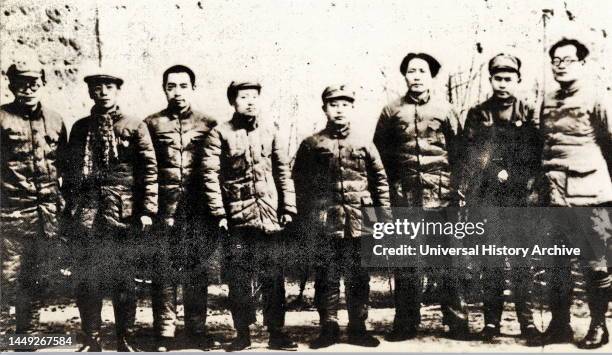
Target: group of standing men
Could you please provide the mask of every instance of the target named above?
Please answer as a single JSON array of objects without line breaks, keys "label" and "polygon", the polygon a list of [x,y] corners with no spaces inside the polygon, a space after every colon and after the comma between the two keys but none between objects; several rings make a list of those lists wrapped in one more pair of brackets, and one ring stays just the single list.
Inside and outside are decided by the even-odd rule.
[{"label": "group of standing men", "polygon": [[[249,326],[255,322],[256,307],[251,282],[257,276],[263,298],[263,312],[271,349],[293,349],[297,347],[284,330],[285,296],[283,268],[283,229],[293,224],[297,233],[309,234],[316,255],[308,259],[316,270],[316,303],[320,316],[321,333],[309,346],[322,349],[339,341],[338,311],[340,277],[345,276],[349,344],[373,347],[380,341],[366,332],[369,275],[359,259],[363,207],[380,207],[381,219],[391,219],[391,207],[420,207],[433,212],[454,206],[594,206],[592,215],[585,216],[586,233],[594,233],[598,254],[588,258],[586,275],[591,321],[590,329],[578,346],[595,349],[609,342],[605,319],[612,276],[607,265],[612,259],[608,211],[612,195],[609,165],[612,130],[609,108],[581,82],[588,50],[580,41],[563,39],[550,48],[553,74],[561,89],[547,95],[538,120],[531,107],[514,96],[521,77],[521,60],[502,53],[489,61],[493,96],[470,110],[464,126],[449,103],[432,95],[432,82],[442,66],[436,59],[425,53],[409,53],[399,66],[409,91],[383,109],[372,143],[351,128],[356,93],[344,84],[327,87],[322,94],[323,110],[329,121],[322,131],[303,140],[292,169],[282,140],[271,123],[260,118],[258,100],[262,88],[258,82],[231,82],[226,95],[235,112],[229,121],[220,123],[190,107],[197,79],[190,68],[178,65],[164,71],[162,86],[168,101],[167,108],[142,120],[125,116],[116,103],[124,80],[105,71],[84,78],[94,104],[90,115],[74,123],[69,136],[61,118],[39,103],[40,88],[45,85],[44,70],[30,63],[15,63],[7,72],[15,99],[0,110],[2,176],[1,189],[2,245],[2,312],[6,315],[9,298],[16,306],[16,334],[30,333],[39,308],[38,289],[45,281],[50,246],[58,237],[72,239],[77,302],[84,336],[82,351],[100,351],[101,305],[105,293],[113,294],[118,351],[136,350],[129,340],[135,317],[134,277],[138,271],[134,259],[145,249],[151,263],[154,327],[162,348],[171,343],[176,328],[175,286],[183,285],[186,333],[206,347],[212,346],[206,334],[207,259],[221,242],[230,308],[237,335],[227,350],[243,350],[251,344]],[[531,345],[571,342],[569,264],[552,269],[551,308],[553,319],[544,335],[536,329],[529,305],[529,278],[523,269],[513,268],[516,302],[522,334]],[[395,277],[396,314],[392,331],[385,337],[389,342],[415,338],[419,322],[422,268],[396,268]],[[469,332],[467,314],[456,271],[441,270],[443,319],[451,338],[465,338]],[[485,340],[499,335],[504,281],[500,268],[489,268],[485,273]]]}]

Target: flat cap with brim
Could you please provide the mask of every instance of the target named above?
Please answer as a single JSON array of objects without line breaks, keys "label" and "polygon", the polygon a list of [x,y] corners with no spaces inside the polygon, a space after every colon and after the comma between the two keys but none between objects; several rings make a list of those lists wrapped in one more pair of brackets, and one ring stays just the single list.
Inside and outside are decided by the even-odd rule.
[{"label": "flat cap with brim", "polygon": [[89,75],[84,77],[84,81],[88,84],[90,84],[98,82],[110,82],[118,84],[119,86],[123,84],[123,79],[122,79],[117,76],[106,74],[92,74],[94,75]]},{"label": "flat cap with brim", "polygon": [[355,100],[355,92],[346,85],[334,85],[326,87],[321,96],[324,103],[335,99],[346,99],[352,102],[356,101]]},{"label": "flat cap with brim", "polygon": [[490,59],[488,67],[491,75],[500,72],[514,72],[520,74],[521,62],[517,57],[507,54],[501,53]]},{"label": "flat cap with brim", "polygon": [[44,71],[40,62],[33,60],[20,60],[9,66],[7,71],[7,75],[9,78],[18,76],[22,77],[39,78],[44,78]]},{"label": "flat cap with brim", "polygon": [[232,81],[227,89],[227,97],[229,102],[233,104],[233,102],[237,96],[239,90],[251,89],[255,89],[261,91],[262,86],[259,82],[255,81]]}]

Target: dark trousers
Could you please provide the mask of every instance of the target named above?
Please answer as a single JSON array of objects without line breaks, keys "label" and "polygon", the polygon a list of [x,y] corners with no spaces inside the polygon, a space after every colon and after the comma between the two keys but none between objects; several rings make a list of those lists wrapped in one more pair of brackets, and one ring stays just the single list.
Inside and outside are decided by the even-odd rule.
[{"label": "dark trousers", "polygon": [[134,278],[137,273],[134,263],[138,240],[133,232],[125,229],[113,229],[115,230],[98,231],[78,241],[80,245],[78,256],[76,274],[77,281],[76,290],[76,302],[81,318],[82,331],[88,336],[99,336],[102,321],[101,316],[103,298],[110,293],[113,303],[116,331],[118,337],[128,336],[132,329],[135,320],[136,302],[135,285]]},{"label": "dark trousers", "polygon": [[[505,277],[504,268],[500,266],[487,266],[482,270],[483,302],[485,324],[491,324],[499,327],[503,310],[504,301]],[[533,283],[533,275],[529,267],[513,267],[510,271],[509,275],[512,283],[515,308],[520,326],[522,331],[529,326],[534,324],[533,315],[531,308],[531,291]]]},{"label": "dark trousers", "polygon": [[396,311],[394,321],[394,327],[397,329],[409,329],[418,327],[421,320],[420,309],[421,305],[422,283],[422,278],[425,272],[429,272],[430,275],[435,274],[439,280],[440,297],[439,301],[441,306],[443,317],[443,322],[450,327],[460,327],[467,324],[467,311],[461,290],[461,280],[456,269],[448,268],[426,268],[408,267],[395,269],[395,294],[394,292]]},{"label": "dark trousers", "polygon": [[239,331],[247,331],[249,325],[256,322],[256,310],[255,293],[260,290],[263,300],[263,310],[264,324],[271,332],[279,330],[284,324],[285,310],[285,294],[284,277],[279,258],[282,254],[281,245],[278,235],[268,235],[256,229],[250,228],[236,228],[229,233],[224,243],[226,278],[229,288],[229,294],[230,308],[235,328]]},{"label": "dark trousers", "polygon": [[182,220],[177,226],[161,230],[154,246],[153,261],[151,296],[155,331],[158,336],[173,337],[176,329],[177,316],[176,311],[176,289],[178,285],[182,285],[185,323],[186,332],[191,335],[202,334],[206,332],[206,325],[208,273],[207,268],[208,260],[217,248],[217,239],[208,233],[195,221],[187,222]]},{"label": "dark trousers", "polygon": [[315,264],[316,275],[315,284],[315,301],[320,317],[320,322],[322,326],[329,322],[337,322],[340,297],[340,279],[344,274],[346,299],[349,319],[349,331],[359,332],[365,330],[365,324],[368,314],[369,288],[369,275],[366,269],[361,266],[360,251],[361,246],[359,238],[353,238],[339,239],[328,236],[321,236],[318,246]]},{"label": "dark trousers", "polygon": [[[531,258],[491,255],[481,257],[482,267],[482,283],[484,316],[485,324],[500,326],[504,302],[504,293],[507,275],[510,279],[515,309],[521,330],[525,330],[528,326],[533,325],[532,298],[533,281],[532,262]],[[486,220],[491,229],[481,237],[476,239],[481,246],[486,244],[513,247],[531,247],[534,241],[533,235],[539,228],[538,223],[532,220],[533,216],[529,210],[520,208],[501,208],[493,207],[480,210],[472,211],[474,220]],[[509,193],[505,198],[502,193],[498,191],[500,195],[493,197],[501,206],[515,206],[513,199],[523,195]],[[507,274],[503,271],[507,261],[511,268]],[[479,217],[478,213],[485,213]]]},{"label": "dark trousers", "polygon": [[[417,256],[413,267],[396,268],[394,272],[395,288],[394,294],[396,310],[394,321],[394,329],[408,329],[417,328],[421,320],[420,312],[423,276],[428,275],[430,280],[436,280],[438,284],[438,294],[443,316],[443,322],[451,328],[458,328],[467,326],[467,311],[462,291],[464,279],[466,274],[465,261],[453,256]],[[458,217],[452,210],[440,209],[442,210],[426,210],[411,213],[411,219],[416,220],[424,219],[429,222],[456,222]],[[444,247],[457,246],[463,242],[458,239],[447,236],[439,236],[427,235],[416,238],[414,242],[417,248],[422,243],[432,245],[440,245]]]},{"label": "dark trousers", "polygon": [[[605,324],[605,317],[612,287],[612,230],[610,208],[564,208],[554,221],[553,238],[556,245],[564,244],[571,247],[579,247],[581,251],[581,263],[584,274],[588,301],[592,322]],[[552,266],[545,271],[550,274],[549,301],[552,315],[551,324],[568,324],[570,320],[570,308],[572,303],[573,287],[570,258],[566,256],[554,256],[552,262]]]},{"label": "dark trousers", "polygon": [[9,311],[11,306],[15,306],[16,326],[16,333],[23,334],[32,332],[40,316],[41,298],[45,282],[43,262],[48,243],[43,235],[23,237],[18,236],[4,235],[0,240],[1,263],[0,312],[2,316],[2,327],[6,330],[10,320]]}]

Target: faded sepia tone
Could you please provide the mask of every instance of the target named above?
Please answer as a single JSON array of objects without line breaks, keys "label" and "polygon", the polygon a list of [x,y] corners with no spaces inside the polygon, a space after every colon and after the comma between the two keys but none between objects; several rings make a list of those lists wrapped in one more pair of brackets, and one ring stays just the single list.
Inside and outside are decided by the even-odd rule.
[{"label": "faded sepia tone", "polygon": [[[222,123],[231,120],[234,110],[225,94],[230,82],[261,82],[262,119],[281,131],[278,140],[266,131],[261,134],[261,156],[279,148],[288,159],[282,163],[286,180],[302,141],[327,126],[320,95],[327,86],[346,84],[355,89],[355,119],[350,125],[359,147],[371,141],[383,107],[406,93],[406,81],[398,67],[408,52],[426,52],[438,59],[443,67],[434,80],[434,93],[442,100],[449,101],[462,126],[471,108],[491,96],[488,63],[498,52],[517,56],[522,61],[518,98],[535,108],[535,117],[539,119],[544,94],[559,89],[551,73],[549,50],[552,44],[564,37],[579,39],[590,48],[584,82],[608,97],[612,92],[612,2],[605,0],[582,1],[578,0],[476,0],[399,1],[299,0],[224,1],[218,0],[90,0],[1,0],[0,11],[0,105],[13,102],[7,72],[10,65],[23,57],[33,59],[44,67],[47,84],[42,89],[42,104],[60,114],[69,133],[77,120],[90,115],[92,104],[84,78],[101,66],[111,69],[124,80],[119,103],[122,113],[140,121],[167,107],[162,84],[162,73],[171,65],[182,64],[194,70],[197,78],[193,105],[202,115]],[[522,342],[514,303],[506,302],[500,341],[490,344],[477,340],[463,341],[444,338],[443,314],[447,307],[436,305],[444,290],[438,283],[426,281],[423,287],[421,332],[416,339],[397,343],[382,340],[392,327],[395,313],[393,271],[388,269],[371,272],[368,329],[382,343],[377,349],[364,348],[341,343],[320,351],[491,351],[523,351],[568,352],[577,350],[573,344],[556,344],[528,349]],[[299,283],[304,280],[299,258],[281,246],[275,252],[291,264],[287,271],[286,296],[288,303],[285,328],[301,351],[311,351],[307,344],[317,337],[319,320],[314,298],[313,273],[301,293]],[[78,334],[82,325],[72,292],[76,285],[74,269],[52,283],[37,332]],[[226,276],[221,270],[221,252],[205,251],[213,255],[208,267],[208,317],[202,320],[217,343],[229,343],[234,336]],[[146,275],[137,275],[136,345],[145,350],[155,351],[150,281]],[[576,299],[572,307],[572,323],[576,339],[583,338],[590,325],[582,272],[575,266],[571,276],[576,282]],[[470,270],[465,310],[472,334],[484,327],[477,271]],[[552,316],[545,304],[546,281],[540,272],[535,275],[533,323],[544,331]],[[179,301],[173,320],[177,326],[177,349],[201,349],[187,339],[184,312],[185,291],[167,291]],[[113,325],[116,321],[108,298],[102,303],[102,342],[106,350],[115,345]],[[258,308],[252,350],[267,351],[268,335]],[[336,306],[341,310],[334,316],[344,331],[349,318],[343,282]],[[219,182],[215,157],[225,153],[205,151],[210,165],[206,182]],[[213,132],[220,147],[239,145],[217,137],[232,131],[225,126]],[[379,157],[374,158],[380,185],[388,188]],[[220,184],[210,195],[222,201]],[[317,136],[311,144],[325,145],[326,139]],[[255,290],[256,297],[261,297],[261,284],[253,284]],[[305,172],[301,182],[313,183]],[[610,308],[605,322],[612,327]],[[291,191],[291,187],[281,186],[279,192]],[[300,174],[313,166],[307,166],[293,174]],[[612,351],[609,344],[597,350]],[[380,192],[388,205],[387,191]],[[340,224],[335,234],[344,233]],[[279,179],[270,173],[269,180]],[[208,134],[208,125],[201,133]]]}]

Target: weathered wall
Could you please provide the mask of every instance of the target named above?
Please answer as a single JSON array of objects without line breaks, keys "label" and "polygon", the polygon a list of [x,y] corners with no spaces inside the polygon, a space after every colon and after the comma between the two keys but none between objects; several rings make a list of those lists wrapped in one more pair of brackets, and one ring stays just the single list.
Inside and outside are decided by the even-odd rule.
[{"label": "weathered wall", "polygon": [[[409,50],[428,51],[440,58],[445,68],[439,77],[439,91],[445,94],[449,75],[472,84],[454,99],[459,108],[465,108],[489,94],[487,75],[479,76],[491,56],[501,51],[515,53],[524,60],[523,94],[535,101],[535,90],[542,87],[543,74],[550,71],[543,49],[562,36],[576,36],[591,44],[593,51],[593,71],[601,83],[609,87],[612,83],[609,54],[605,55],[610,46],[612,2],[604,0],[586,2],[577,0],[515,1],[511,0],[465,1],[335,1],[263,0],[250,2],[234,0],[222,1],[149,1],[143,0],[81,1],[75,0],[31,1],[3,0],[0,9],[1,31],[1,69],[4,74],[13,58],[30,50],[48,67],[49,79],[45,102],[62,113],[68,123],[86,114],[91,104],[82,77],[83,69],[100,55],[104,63],[123,70],[126,80],[123,99],[124,110],[142,117],[163,107],[165,102],[161,87],[161,74],[167,66],[177,63],[192,65],[198,76],[197,106],[224,120],[232,112],[225,99],[225,88],[232,79],[245,75],[259,77],[264,83],[264,92],[270,116],[280,121],[285,130],[295,122],[301,138],[323,122],[320,99],[321,90],[332,82],[349,82],[358,88],[360,117],[357,122],[363,132],[370,133],[382,104],[406,89],[397,67],[401,59]],[[4,103],[11,99],[5,75],[2,75],[0,100]],[[545,37],[542,20],[543,9],[547,9],[547,28]],[[100,21],[96,38],[96,17]],[[553,85],[549,77],[545,85]]]}]

